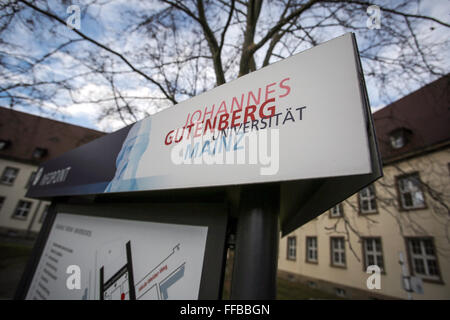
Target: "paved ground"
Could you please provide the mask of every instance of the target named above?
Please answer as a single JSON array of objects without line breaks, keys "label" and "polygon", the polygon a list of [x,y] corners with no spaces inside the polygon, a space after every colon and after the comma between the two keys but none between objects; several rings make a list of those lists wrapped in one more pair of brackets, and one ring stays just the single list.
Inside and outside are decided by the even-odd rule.
[{"label": "paved ground", "polygon": [[25,267],[32,247],[30,242],[14,241],[0,241],[0,300],[12,299]]}]

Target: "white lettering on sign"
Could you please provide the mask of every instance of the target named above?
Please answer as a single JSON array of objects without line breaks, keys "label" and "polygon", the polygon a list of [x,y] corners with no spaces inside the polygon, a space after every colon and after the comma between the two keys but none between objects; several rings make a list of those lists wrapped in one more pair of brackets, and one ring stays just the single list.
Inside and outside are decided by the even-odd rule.
[{"label": "white lettering on sign", "polygon": [[67,167],[67,168],[54,171],[47,173],[43,175],[39,185],[43,186],[46,185],[59,183],[64,182],[67,178],[68,174],[71,169],[71,167]]}]

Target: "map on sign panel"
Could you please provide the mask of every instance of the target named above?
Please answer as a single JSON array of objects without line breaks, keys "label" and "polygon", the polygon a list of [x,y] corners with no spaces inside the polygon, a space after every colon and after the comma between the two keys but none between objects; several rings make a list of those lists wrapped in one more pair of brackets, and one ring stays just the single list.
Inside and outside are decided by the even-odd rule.
[{"label": "map on sign panel", "polygon": [[169,255],[156,265],[149,268],[149,272],[141,279],[134,284],[134,277],[132,267],[132,259],[131,246],[130,241],[126,243],[126,253],[127,261],[112,277],[106,280],[104,278],[104,270],[106,266],[102,266],[99,271],[100,283],[100,298],[106,300],[128,300],[132,299],[155,300],[165,300],[170,299],[170,288],[176,284],[184,275],[186,263],[182,258],[180,252],[180,244],[178,244],[170,250]]},{"label": "map on sign panel", "polygon": [[[108,300],[141,300],[198,299],[208,228],[203,226],[180,225],[106,218],[60,213],[56,218],[25,298],[42,300],[59,299]],[[71,285],[73,278],[78,285]],[[75,274],[71,270],[79,270]]]}]

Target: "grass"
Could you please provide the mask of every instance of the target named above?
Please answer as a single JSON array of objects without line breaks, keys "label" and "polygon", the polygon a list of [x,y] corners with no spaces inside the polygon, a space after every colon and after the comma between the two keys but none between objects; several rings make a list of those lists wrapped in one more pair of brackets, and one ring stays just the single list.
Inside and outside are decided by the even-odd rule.
[{"label": "grass", "polygon": [[318,299],[323,299],[327,300],[331,299],[335,300],[339,298],[334,295],[326,292],[311,288],[304,284],[297,282],[290,281],[286,279],[278,277],[277,282],[277,300],[295,300]]},{"label": "grass", "polygon": [[[302,283],[292,281],[279,277],[277,279],[277,300],[331,300],[329,299],[336,300],[340,298],[332,294],[319,290],[311,288],[306,285]],[[226,282],[230,280],[226,280],[223,293],[223,299],[229,299],[229,291],[230,285]]]},{"label": "grass", "polygon": [[20,244],[6,243],[0,243],[0,266],[3,266],[3,262],[7,262],[7,260],[18,258],[28,258],[31,253],[32,247],[30,246]]},{"label": "grass", "polygon": [[[277,281],[277,300],[337,300],[342,299],[333,294],[316,289],[312,288],[305,284],[297,281],[292,281],[278,276]],[[228,300],[230,297],[231,286],[232,268],[234,257],[234,253],[235,252],[231,251],[226,262],[225,277],[222,295],[222,299]]]},{"label": "grass", "polygon": [[13,298],[23,272],[32,250],[31,245],[17,243],[5,242],[1,241],[0,244],[0,300],[8,300]]}]

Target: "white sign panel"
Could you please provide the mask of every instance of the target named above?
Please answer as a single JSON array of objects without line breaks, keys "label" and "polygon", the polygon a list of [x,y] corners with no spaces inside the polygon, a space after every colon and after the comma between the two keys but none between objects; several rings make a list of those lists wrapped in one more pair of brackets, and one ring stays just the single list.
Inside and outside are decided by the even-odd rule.
[{"label": "white sign panel", "polygon": [[116,161],[116,174],[104,192],[196,187],[292,180],[362,174],[371,173],[371,161],[366,117],[357,66],[357,58],[351,34],[343,36],[269,66],[181,103],[135,124],[129,132]]},{"label": "white sign panel", "polygon": [[383,175],[355,37],[349,33],[234,80],[158,113],[116,132],[73,150],[43,164],[41,177],[29,190],[28,197],[47,197],[125,192],[220,187],[264,183],[280,183],[280,214],[282,230],[285,234],[345,199]]},{"label": "white sign panel", "polygon": [[139,300],[194,299],[198,298],[208,228],[203,226],[190,226],[84,216],[69,214],[57,214],[55,221],[27,294],[26,299],[53,299],[124,300],[135,299]]}]

